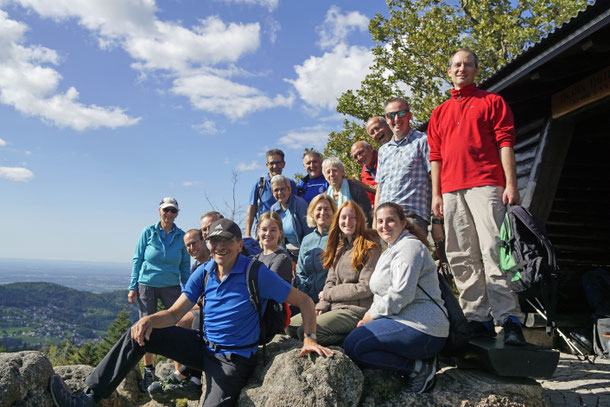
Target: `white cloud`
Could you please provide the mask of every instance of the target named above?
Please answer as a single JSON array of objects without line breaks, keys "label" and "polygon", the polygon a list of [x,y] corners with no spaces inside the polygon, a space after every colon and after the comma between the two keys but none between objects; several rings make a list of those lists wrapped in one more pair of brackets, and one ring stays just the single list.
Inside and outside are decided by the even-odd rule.
[{"label": "white cloud", "polygon": [[123,110],[117,107],[106,108],[95,105],[84,105],[78,101],[79,92],[72,86],[64,93],[56,92],[62,76],[55,69],[41,65],[45,63],[55,65],[58,61],[58,57],[55,51],[39,46],[27,47],[20,45],[24,40],[24,36],[27,26],[9,18],[6,12],[0,10],[0,66],[0,102],[13,107],[22,113],[31,116],[39,117],[44,121],[52,123],[60,127],[70,127],[79,131],[91,128],[108,127],[113,128],[132,125],[138,122],[139,118],[132,118],[125,114]]},{"label": "white cloud", "polygon": [[[132,68],[139,71],[141,80],[147,78],[149,74],[160,75],[173,81],[173,93],[188,97],[195,109],[218,113],[217,104],[222,105],[220,112],[229,117],[233,112],[226,107],[226,100],[237,94],[238,100],[231,102],[245,106],[237,116],[293,102],[293,95],[269,97],[260,90],[229,80],[231,76],[248,74],[234,65],[243,55],[254,52],[260,47],[260,36],[261,28],[259,23],[226,23],[215,15],[199,20],[197,24],[189,28],[172,21],[161,21],[156,17],[157,7],[154,0],[110,0],[100,1],[80,0],[11,0],[37,12],[42,16],[59,20],[76,19],[80,24],[93,32],[102,48],[121,47],[133,58]],[[204,90],[190,89],[181,86],[197,77],[205,77],[209,81],[228,86],[232,92],[227,95],[218,96]],[[231,0],[237,2],[260,5],[272,8],[277,6],[279,0]],[[275,35],[277,28],[272,25],[270,36]]]},{"label": "white cloud", "polygon": [[270,12],[274,10],[277,6],[279,2],[279,0],[222,0],[226,3],[246,4],[249,5],[258,5],[264,7],[266,7]]},{"label": "white cloud", "polygon": [[26,156],[27,154],[28,156],[32,154],[33,153],[29,150],[27,150],[24,152]]},{"label": "white cloud", "polygon": [[254,160],[249,163],[241,162],[235,168],[239,171],[251,171],[256,170],[262,168],[262,165],[261,165]]},{"label": "white cloud", "polygon": [[330,52],[326,52],[320,57],[311,56],[301,65],[295,65],[296,79],[287,79],[296,89],[300,97],[312,107],[334,110],[337,104],[337,99],[345,90],[358,88],[361,82],[368,73],[374,60],[373,54],[369,49],[359,46],[348,46],[344,44],[339,44]]},{"label": "white cloud", "polygon": [[202,134],[207,135],[214,135],[223,134],[225,130],[219,130],[217,127],[215,122],[211,120],[204,120],[202,123],[192,126]]},{"label": "white cloud", "polygon": [[175,80],[172,92],[179,95],[187,96],[195,107],[202,110],[211,112],[222,113],[231,120],[235,120],[253,112],[279,106],[290,107],[294,100],[294,95],[283,96],[278,94],[274,97],[267,96],[256,88],[236,83],[221,77],[205,73],[198,73],[193,75],[180,77]]},{"label": "white cloud", "polygon": [[270,17],[268,17],[265,21],[265,26],[264,31],[267,35],[268,33],[270,43],[273,44],[275,43],[277,38],[277,34],[281,29],[281,24],[276,20]]},{"label": "white cloud", "polygon": [[318,125],[317,126],[307,127],[290,131],[286,135],[281,137],[278,141],[279,144],[285,146],[290,149],[301,150],[305,148],[317,148],[319,149],[325,146],[328,140],[329,129],[322,126]]},{"label": "white cloud", "polygon": [[4,178],[12,181],[23,182],[28,182],[34,178],[34,173],[26,168],[18,167],[0,167],[0,178]]},{"label": "white cloud", "polygon": [[199,184],[201,182],[197,181],[183,181],[182,184],[185,187],[191,187]]},{"label": "white cloud", "polygon": [[6,146],[7,143],[2,139],[0,137],[0,147]]},{"label": "white cloud", "polygon": [[345,14],[341,14],[341,10],[336,6],[331,6],[326,15],[325,22],[316,28],[320,38],[318,44],[321,49],[332,49],[337,45],[344,43],[349,33],[355,30],[364,31],[368,31],[369,20],[366,16],[356,11],[353,11]]}]

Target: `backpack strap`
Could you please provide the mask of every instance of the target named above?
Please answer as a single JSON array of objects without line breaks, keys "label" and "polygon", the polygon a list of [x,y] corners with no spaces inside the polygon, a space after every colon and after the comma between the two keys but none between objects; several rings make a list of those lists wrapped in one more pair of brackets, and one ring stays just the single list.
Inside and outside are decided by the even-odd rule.
[{"label": "backpack strap", "polygon": [[[258,315],[261,334],[265,328],[262,322],[262,315],[260,298],[258,292],[258,270],[262,264],[260,261],[253,259],[248,265],[246,272],[246,277],[249,296],[250,300],[253,304]],[[199,323],[199,335],[203,345],[208,346],[216,352],[223,350],[237,350],[250,348],[259,344],[260,342],[260,336],[258,341],[254,343],[245,345],[235,346],[222,345],[211,342],[203,335],[203,310],[206,286],[209,278],[209,274],[206,270],[202,285],[202,293],[197,302],[200,308]],[[265,355],[265,347],[263,343],[263,359]]]},{"label": "backpack strap", "polygon": [[258,185],[258,190],[257,209],[256,211],[257,217],[261,206],[262,196],[262,195],[264,191],[266,182],[265,181],[265,177],[260,177]]},{"label": "backpack strap", "polygon": [[[263,317],[262,306],[260,298],[258,283],[258,273],[262,263],[258,260],[252,259],[248,265],[246,272],[246,280],[250,299],[257,313],[261,332],[259,336],[259,343],[261,337],[265,338],[265,327],[263,323]],[[265,341],[263,341],[263,361],[265,361],[265,356],[266,350]]]}]

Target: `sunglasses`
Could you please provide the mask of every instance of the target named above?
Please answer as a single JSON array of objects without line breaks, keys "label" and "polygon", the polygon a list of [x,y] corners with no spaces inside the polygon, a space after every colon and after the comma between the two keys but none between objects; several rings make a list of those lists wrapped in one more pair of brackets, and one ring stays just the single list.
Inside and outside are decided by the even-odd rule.
[{"label": "sunglasses", "polygon": [[176,208],[172,207],[165,207],[167,208],[163,208],[163,212],[165,213],[170,212],[177,215],[178,211]]},{"label": "sunglasses", "polygon": [[270,161],[272,162],[268,162],[267,165],[272,166],[278,166],[285,162],[283,161]]},{"label": "sunglasses", "polygon": [[388,119],[393,120],[397,115],[399,118],[403,118],[409,110],[398,110],[400,111],[390,112],[386,113],[385,115]]}]

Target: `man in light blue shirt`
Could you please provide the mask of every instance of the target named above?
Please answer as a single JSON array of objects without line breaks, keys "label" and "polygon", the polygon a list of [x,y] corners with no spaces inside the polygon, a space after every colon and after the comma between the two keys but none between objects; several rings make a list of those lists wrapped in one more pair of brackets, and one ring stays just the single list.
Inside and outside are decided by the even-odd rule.
[{"label": "man in light blue shirt", "polygon": [[411,128],[410,123],[411,115],[407,101],[401,98],[394,98],[386,102],[385,110],[387,119],[394,136],[390,141],[380,147],[378,155],[378,164],[376,178],[378,185],[374,208],[385,202],[393,202],[402,206],[411,222],[427,233],[430,218],[431,198],[431,181],[430,176],[429,149],[426,135]]}]

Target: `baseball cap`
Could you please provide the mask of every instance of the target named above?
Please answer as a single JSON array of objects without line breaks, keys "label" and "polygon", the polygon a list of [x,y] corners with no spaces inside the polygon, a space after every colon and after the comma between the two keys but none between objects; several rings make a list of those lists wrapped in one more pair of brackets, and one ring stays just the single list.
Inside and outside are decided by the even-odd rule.
[{"label": "baseball cap", "polygon": [[209,228],[210,231],[206,239],[207,240],[216,237],[221,237],[227,239],[232,239],[234,236],[241,240],[242,236],[239,226],[229,219],[224,218],[216,221],[211,224]]},{"label": "baseball cap", "polygon": [[171,197],[166,197],[160,202],[159,207],[161,209],[163,209],[167,207],[173,207],[179,210],[178,202],[177,202],[175,198]]}]

